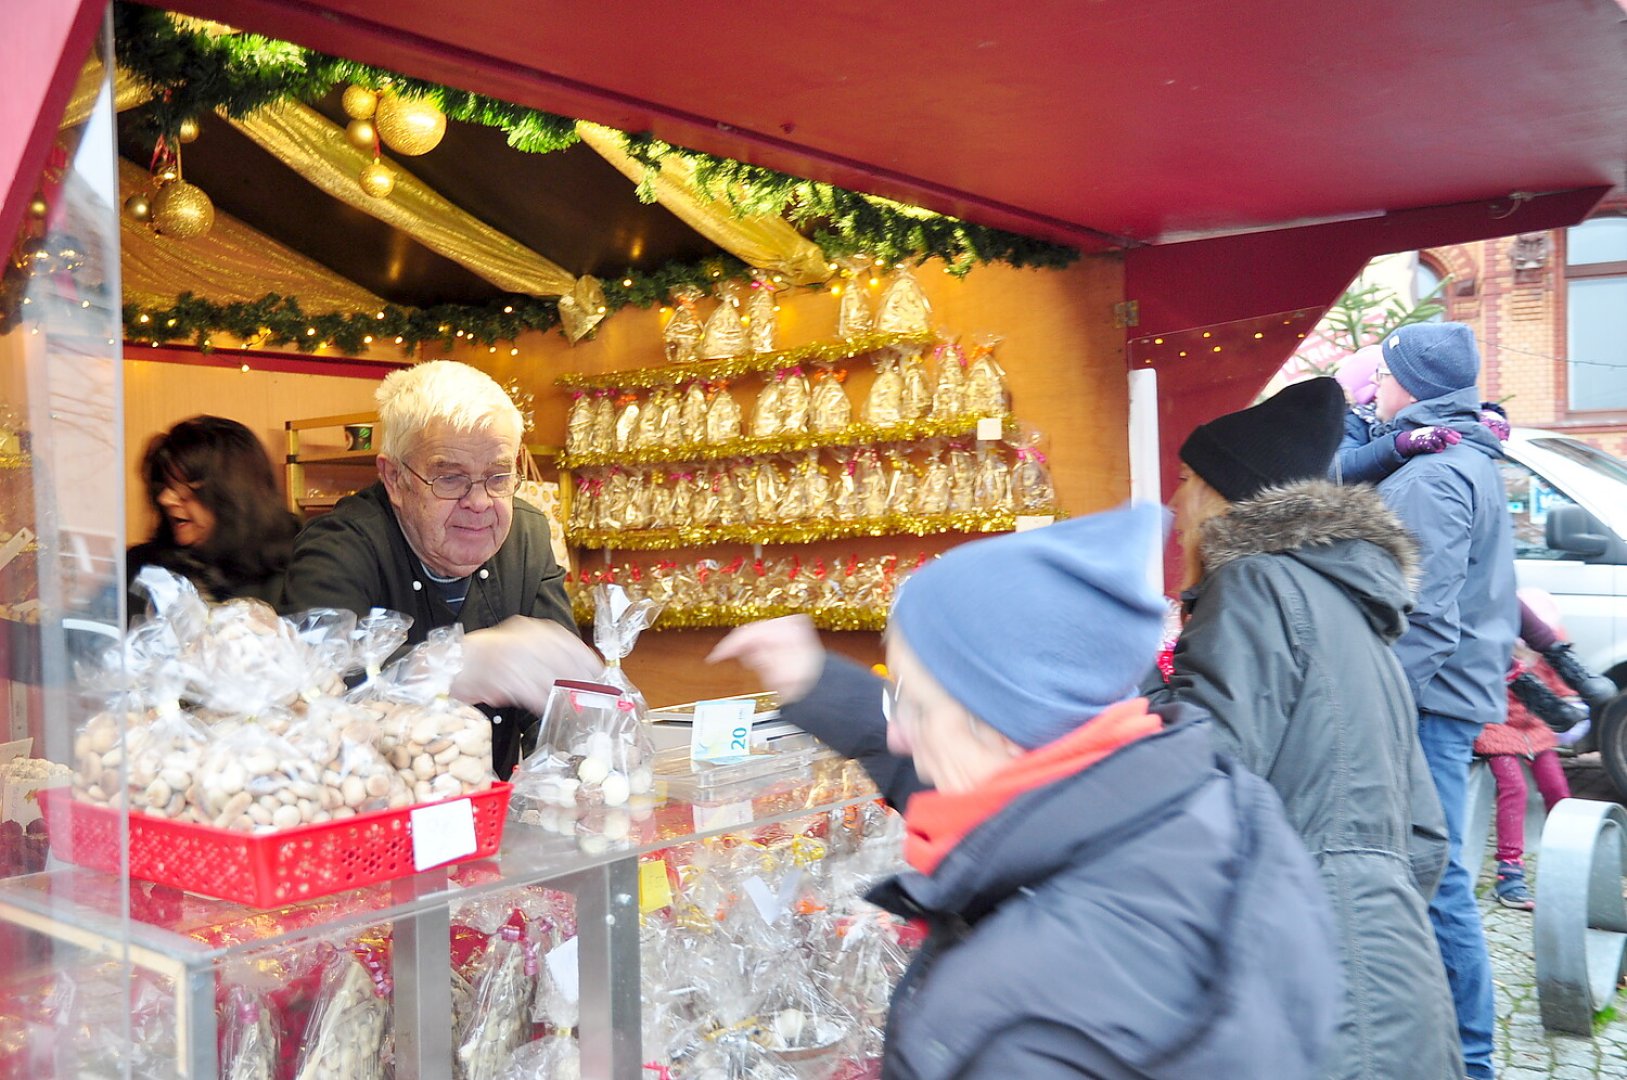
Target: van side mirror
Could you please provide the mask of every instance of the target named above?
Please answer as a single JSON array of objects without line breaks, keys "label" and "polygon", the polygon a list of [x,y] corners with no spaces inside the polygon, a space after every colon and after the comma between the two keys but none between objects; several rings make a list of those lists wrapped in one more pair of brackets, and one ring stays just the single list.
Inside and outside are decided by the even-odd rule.
[{"label": "van side mirror", "polygon": [[1551,549],[1586,558],[1596,558],[1604,555],[1609,547],[1609,539],[1605,534],[1601,523],[1583,508],[1576,505],[1553,506],[1548,511],[1545,528],[1546,545]]}]

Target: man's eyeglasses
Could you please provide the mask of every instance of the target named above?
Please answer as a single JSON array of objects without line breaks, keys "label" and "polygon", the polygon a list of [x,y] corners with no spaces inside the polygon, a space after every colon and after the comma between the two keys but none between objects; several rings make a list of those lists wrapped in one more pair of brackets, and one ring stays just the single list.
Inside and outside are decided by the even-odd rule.
[{"label": "man's eyeglasses", "polygon": [[1391,376],[1390,370],[1385,366],[1381,364],[1375,368],[1373,375],[1373,381],[1375,384]]},{"label": "man's eyeglasses", "polygon": [[517,488],[517,474],[513,472],[492,474],[478,480],[463,474],[446,474],[429,479],[418,473],[403,461],[401,465],[416,478],[428,486],[432,494],[439,499],[451,501],[461,500],[467,496],[477,482],[481,483],[490,497],[500,499],[512,496]]},{"label": "man's eyeglasses", "polygon": [[888,680],[882,683],[882,711],[885,721],[889,724],[895,723],[899,713],[898,697],[900,690],[900,685]]}]

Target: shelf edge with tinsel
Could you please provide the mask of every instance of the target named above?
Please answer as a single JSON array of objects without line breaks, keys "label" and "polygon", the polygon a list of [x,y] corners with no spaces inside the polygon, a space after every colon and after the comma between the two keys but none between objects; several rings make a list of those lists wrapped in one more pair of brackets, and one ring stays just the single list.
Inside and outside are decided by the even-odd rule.
[{"label": "shelf edge with tinsel", "polygon": [[771,372],[805,363],[835,363],[887,348],[932,345],[938,340],[933,333],[878,333],[816,343],[770,352],[748,354],[738,357],[593,374],[569,373],[556,377],[555,384],[566,389],[589,390],[650,389],[699,381],[711,381],[734,378],[744,374]]},{"label": "shelf edge with tinsel", "polygon": [[570,469],[625,465],[672,464],[752,457],[820,449],[922,441],[931,438],[965,436],[974,433],[984,416],[964,415],[956,417],[903,421],[893,424],[854,423],[833,432],[796,432],[767,436],[749,436],[723,443],[649,447],[617,451],[565,452],[555,459],[559,468]]},{"label": "shelf edge with tinsel", "polygon": [[567,541],[575,548],[625,550],[666,550],[722,543],[763,544],[801,544],[824,540],[895,535],[925,536],[947,533],[991,533],[1015,531],[1018,516],[1063,516],[1056,507],[1042,507],[1018,512],[982,510],[923,515],[890,515],[881,518],[785,523],[760,523],[636,530],[594,529],[567,529]]}]

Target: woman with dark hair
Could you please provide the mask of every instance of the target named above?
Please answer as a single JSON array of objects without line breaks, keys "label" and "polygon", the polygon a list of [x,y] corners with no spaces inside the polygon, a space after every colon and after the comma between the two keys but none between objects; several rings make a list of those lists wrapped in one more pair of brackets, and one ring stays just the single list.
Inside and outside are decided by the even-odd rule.
[{"label": "woman with dark hair", "polygon": [[218,601],[240,597],[257,598],[277,605],[299,521],[284,508],[267,453],[255,435],[241,423],[222,417],[205,415],[182,421],[150,441],[140,467],[149,502],[159,517],[150,540],[128,549],[126,561],[127,586],[143,566],[156,565],[188,577],[205,597]]}]

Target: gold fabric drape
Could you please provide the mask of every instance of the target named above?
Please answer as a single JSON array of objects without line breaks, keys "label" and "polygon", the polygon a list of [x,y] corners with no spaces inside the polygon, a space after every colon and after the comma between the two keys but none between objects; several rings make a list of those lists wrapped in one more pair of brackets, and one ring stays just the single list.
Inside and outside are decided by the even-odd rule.
[{"label": "gold fabric drape", "polygon": [[[373,312],[385,306],[385,301],[318,263],[287,248],[217,208],[214,224],[207,236],[185,241],[167,238],[121,214],[121,265],[125,300],[147,306],[166,307],[186,291],[218,303],[258,301],[269,293],[296,297],[306,312]],[[151,188],[150,174],[132,162],[120,159],[120,198]]]},{"label": "gold fabric drape", "polygon": [[[82,70],[59,126],[64,129],[79,125],[88,119],[101,88],[103,66],[100,60],[93,55]],[[115,112],[121,112],[145,103],[153,96],[151,89],[138,81],[128,72],[121,68],[115,71],[113,95]]]},{"label": "gold fabric drape", "polygon": [[[736,217],[728,207],[702,196],[693,177],[693,164],[681,155],[671,155],[662,160],[659,172],[653,181],[657,201],[701,235],[753,267],[780,273],[797,285],[826,281],[832,275],[823,252],[782,218],[775,216]],[[579,120],[575,127],[580,138],[636,184],[645,180],[645,166],[626,153],[623,134],[615,129]]]},{"label": "gold fabric drape", "polygon": [[304,105],[290,102],[261,109],[243,119],[228,121],[321,190],[410,235],[419,242],[505,290],[535,296],[561,296],[571,291],[576,279],[570,272],[467,214],[391,160],[386,162],[397,176],[392,196],[381,199],[370,198],[358,185],[357,176],[371,158],[346,142],[343,129]]}]

